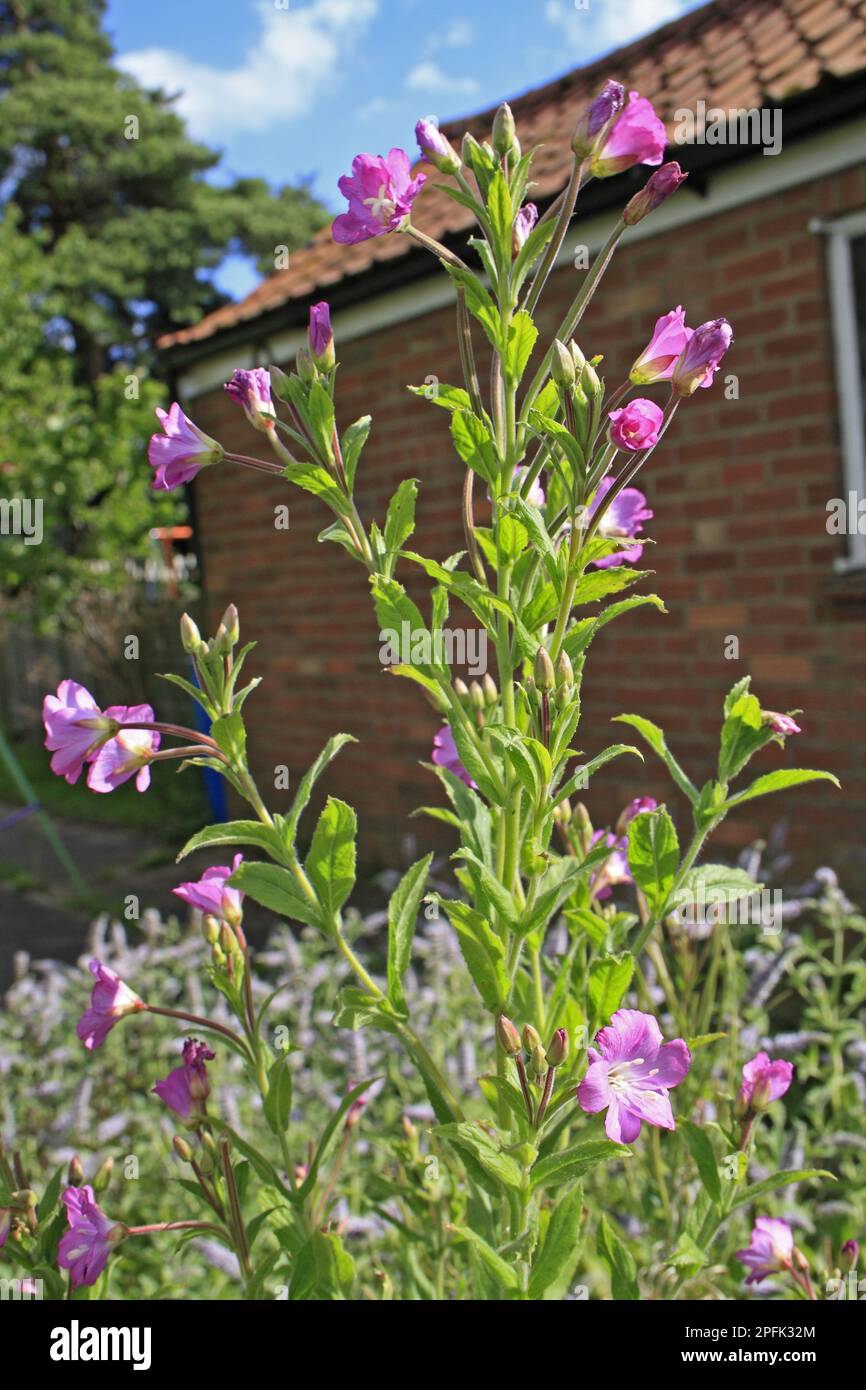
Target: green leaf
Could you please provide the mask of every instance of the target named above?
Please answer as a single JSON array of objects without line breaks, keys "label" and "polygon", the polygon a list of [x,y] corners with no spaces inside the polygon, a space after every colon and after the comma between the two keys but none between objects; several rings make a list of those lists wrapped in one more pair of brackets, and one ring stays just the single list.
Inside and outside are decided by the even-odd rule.
[{"label": "green leaf", "polygon": [[[414,664],[426,675],[433,677],[437,674],[450,677],[441,643],[435,643],[417,607],[407,594],[403,586],[397,580],[381,575],[371,577],[371,586],[378,621],[383,632],[395,635],[397,641],[402,642],[404,633],[407,633]],[[422,651],[430,655],[429,663],[415,658],[415,643],[420,643]]]},{"label": "green leaf", "polygon": [[440,899],[439,900],[455,932],[470,974],[485,1006],[491,1012],[500,1010],[509,995],[509,979],[505,964],[505,949],[501,939],[482,915],[460,899]]},{"label": "green leaf", "polygon": [[350,1108],[364,1093],[376,1078],[371,1078],[361,1082],[345,1095],[340,1105],[327,1122],[303,1183],[297,1191],[300,1199],[306,1198],[315,1187],[320,1166],[325,1162],[332,1151],[342,1130],[344,1120]]},{"label": "green leaf", "polygon": [[355,878],[357,817],[354,810],[344,802],[330,796],[318,820],[304,868],[320,901],[325,921],[330,922],[340,910],[354,886]]},{"label": "green leaf", "polygon": [[526,527],[509,512],[505,512],[500,518],[497,535],[500,553],[505,561],[515,562],[526,548],[529,540],[529,535]]},{"label": "green leaf", "polygon": [[492,487],[498,486],[498,465],[495,446],[486,426],[472,412],[464,410],[454,410],[451,421],[451,435],[454,446],[460,458]]},{"label": "green leaf", "polygon": [[637,715],[626,714],[615,717],[614,722],[623,722],[635,728],[664,763],[676,784],[694,806],[700,794],[682,769],[667,746],[665,736],[661,729],[649,720]]},{"label": "green leaf", "polygon": [[662,807],[657,810],[639,813],[630,823],[628,831],[628,862],[636,884],[646,896],[650,911],[653,915],[662,908],[672,890],[679,865],[679,844],[675,828],[666,810]]},{"label": "green leaf", "polygon": [[492,1275],[496,1282],[506,1294],[515,1294],[519,1291],[520,1283],[517,1271],[504,1260],[482,1237],[467,1226],[454,1225],[450,1229],[459,1237],[467,1241],[476,1252],[479,1258]]},{"label": "green leaf", "polygon": [[487,198],[487,208],[494,239],[498,264],[510,266],[512,249],[512,234],[514,218],[514,211],[508,185],[501,169],[496,169],[491,180]]},{"label": "green leaf", "polygon": [[455,852],[454,858],[463,858],[470,867],[470,873],[474,881],[479,884],[482,895],[509,927],[513,929],[518,922],[519,910],[513,896],[504,886],[494,872],[468,848],[461,848]]},{"label": "green leaf", "polygon": [[599,1164],[617,1158],[631,1157],[631,1149],[606,1138],[585,1140],[564,1150],[558,1151],[536,1161],[530,1173],[532,1189],[553,1188],[581,1177]]},{"label": "green leaf", "polygon": [[761,796],[818,780],[827,780],[837,787],[841,787],[839,780],[832,774],[825,771],[805,769],[781,769],[774,772],[762,775],[745,790],[728,799],[723,805],[726,810]]},{"label": "green leaf", "polygon": [[492,346],[498,351],[501,346],[501,321],[498,309],[490,294],[478,278],[469,269],[444,263],[447,272],[464,295],[467,308],[481,325]]},{"label": "green leaf", "polygon": [[764,722],[760,705],[756,697],[746,691],[733,701],[726,701],[726,706],[729,710],[722,729],[718,770],[719,780],[724,783],[732,781],[756,752],[772,740],[773,732],[769,724]]},{"label": "green leaf", "polygon": [[407,389],[414,394],[430,401],[449,411],[462,410],[471,412],[472,408],[471,400],[468,393],[465,389],[434,381],[422,386],[409,386]]},{"label": "green leaf", "polygon": [[721,1205],[722,1193],[718,1164],[712,1143],[706,1131],[690,1121],[681,1119],[678,1124],[678,1129],[698,1169],[703,1186],[710,1200],[718,1209]]},{"label": "green leaf", "polygon": [[617,617],[639,607],[649,605],[654,607],[663,613],[667,612],[664,602],[657,594],[632,596],[608,605],[598,616],[581,620],[567,633],[563,641],[563,648],[573,663],[584,652],[597,634],[605,625]]},{"label": "green leaf", "polygon": [[347,428],[342,437],[341,446],[343,460],[349,491],[353,490],[354,480],[359,458],[370,432],[372,421],[370,414],[361,417]]},{"label": "green leaf", "polygon": [[437,1126],[433,1132],[444,1139],[458,1151],[469,1153],[489,1177],[513,1191],[519,1191],[522,1185],[522,1171],[516,1160],[498,1148],[486,1131],[473,1122],[465,1121],[461,1123]]},{"label": "green leaf", "polygon": [[245,759],[246,749],[246,732],[242,715],[237,710],[230,714],[224,715],[213,721],[210,732],[220,749],[227,756],[234,767],[242,765]]},{"label": "green leaf", "polygon": [[748,1204],[782,1187],[803,1181],[825,1179],[836,1182],[836,1175],[826,1170],[808,1169],[806,1170],[789,1170],[780,1172],[747,1187],[731,1204],[731,1211]]},{"label": "green leaf", "polygon": [[292,1075],[289,1065],[289,1054],[285,1053],[274,1062],[268,1073],[268,1093],[263,1103],[265,1118],[272,1132],[279,1138],[288,1128],[291,1113],[293,1089],[292,1086]]},{"label": "green leaf", "polygon": [[191,837],[185,844],[177,856],[177,863],[193,851],[208,847],[227,845],[255,845],[278,860],[282,858],[282,845],[278,834],[259,821],[247,820],[240,820],[206,827]]},{"label": "green leaf", "polygon": [[603,956],[593,961],[589,972],[588,993],[592,1012],[589,1031],[592,1036],[602,1024],[606,1024],[612,1015],[620,1006],[632,979],[635,963],[632,955],[626,952],[619,955]]},{"label": "green leaf", "polygon": [[640,1298],[637,1280],[637,1269],[635,1261],[615,1227],[605,1214],[601,1214],[596,1235],[596,1246],[599,1255],[607,1267],[611,1278],[611,1290],[613,1299],[619,1301],[636,1301]]},{"label": "green leaf", "polygon": [[334,462],[333,444],[335,423],[334,408],[329,392],[319,380],[310,385],[308,399],[310,420],[315,442],[326,455],[330,462]]},{"label": "green leaf", "polygon": [[284,472],[286,478],[303,490],[326,501],[331,508],[340,515],[347,515],[351,509],[347,499],[332,475],[322,465],[308,462],[297,462],[286,465]]},{"label": "green leaf", "polygon": [[503,369],[506,379],[513,385],[518,384],[524,373],[538,336],[538,330],[528,312],[521,310],[513,315],[508,331],[508,337],[503,362]]},{"label": "green leaf", "polygon": [[389,559],[395,557],[414,530],[415,520],[415,507],[417,495],[417,480],[408,477],[402,481],[390,501],[385,524],[384,537]]},{"label": "green leaf", "polygon": [[340,733],[331,737],[301,780],[290,810],[287,816],[278,820],[284,842],[289,849],[293,849],[299,820],[310,799],[314,785],[325,769],[341,749],[348,743],[353,743],[357,741],[352,735]]},{"label": "green leaf", "polygon": [[544,1241],[533,1262],[528,1288],[529,1298],[535,1300],[542,1298],[546,1290],[574,1268],[581,1244],[583,1204],[583,1188],[578,1184],[573,1190],[560,1199],[552,1211]]},{"label": "green leaf", "polygon": [[406,1011],[402,982],[410,961],[413,938],[420,904],[433,856],[432,852],[412,865],[402,878],[390,899],[388,907],[388,995],[395,1008],[402,1013]]},{"label": "green leaf", "polygon": [[239,888],[256,902],[284,917],[326,930],[317,906],[302,892],[290,870],[275,865],[258,862],[244,861],[228,880],[231,886]]}]

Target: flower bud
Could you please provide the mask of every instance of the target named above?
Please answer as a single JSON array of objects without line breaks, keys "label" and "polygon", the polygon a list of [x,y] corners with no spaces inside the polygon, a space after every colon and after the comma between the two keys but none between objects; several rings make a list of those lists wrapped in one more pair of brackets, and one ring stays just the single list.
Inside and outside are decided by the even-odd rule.
[{"label": "flower bud", "polygon": [[550,1067],[557,1067],[563,1064],[569,1055],[570,1044],[567,1030],[560,1027],[554,1034],[546,1053],[546,1059]]},{"label": "flower bud", "polygon": [[92,1185],[95,1193],[103,1191],[108,1187],[113,1173],[114,1161],[113,1157],[108,1156],[99,1167],[93,1179]]},{"label": "flower bud", "polygon": [[561,825],[568,825],[572,817],[571,805],[568,798],[564,798],[554,809],[554,817]]},{"label": "flower bud", "polygon": [[310,307],[308,335],[308,345],[315,366],[326,373],[335,366],[335,356],[334,339],[330,319],[330,309],[327,302],[322,301]]},{"label": "flower bud", "polygon": [[590,361],[586,361],[581,374],[581,384],[588,396],[593,397],[599,395],[603,389],[602,384],[595,369],[595,364]]},{"label": "flower bud", "polygon": [[538,648],[534,668],[535,683],[541,691],[546,692],[552,691],[556,683],[553,663],[547,650],[543,645]]},{"label": "flower bud", "polygon": [[182,1161],[191,1164],[193,1156],[192,1149],[185,1139],[177,1135],[173,1139],[173,1148]]},{"label": "flower bud", "polygon": [[548,1069],[548,1064],[544,1047],[540,1042],[531,1052],[529,1069],[532,1076],[537,1080],[541,1080],[546,1076]]},{"label": "flower bud", "polygon": [[318,369],[308,346],[301,346],[296,355],[296,370],[301,381],[308,385],[312,385],[318,378]]},{"label": "flower bud", "polygon": [[220,628],[224,630],[228,636],[229,640],[233,646],[239,641],[239,615],[236,606],[232,603],[226,609],[220,624]]},{"label": "flower bud", "polygon": [[702,324],[696,329],[682,351],[674,366],[671,378],[673,393],[680,397],[690,396],[700,387],[709,387],[722,358],[734,340],[730,323],[723,317]]},{"label": "flower bud", "polygon": [[516,259],[526,242],[538,219],[538,213],[537,206],[533,203],[527,203],[520,209],[515,218],[512,231],[512,259]]},{"label": "flower bud", "polygon": [[68,1166],[67,1179],[68,1185],[78,1188],[84,1185],[84,1172],[80,1157],[76,1154],[71,1158]]},{"label": "flower bud", "polygon": [[541,1037],[535,1028],[529,1024],[525,1024],[523,1031],[523,1042],[525,1050],[530,1054],[536,1049],[541,1047]]},{"label": "flower bud", "polygon": [[506,156],[515,148],[516,130],[513,114],[508,103],[503,103],[497,110],[493,125],[492,140],[495,151],[501,156]]},{"label": "flower bud", "polygon": [[622,219],[629,226],[635,225],[662,203],[684,182],[688,175],[682,171],[677,162],[670,162],[663,165],[653,173],[644,187],[630,199],[623,212]]},{"label": "flower bud", "polygon": [[470,697],[470,691],[466,684],[460,677],[454,679],[453,686],[454,691],[461,703],[469,702]]},{"label": "flower bud", "polygon": [[586,838],[590,837],[593,833],[593,826],[587,809],[583,802],[578,802],[574,808],[573,818],[576,822],[582,836]]},{"label": "flower bud", "polygon": [[503,1051],[510,1055],[515,1056],[521,1051],[521,1038],[516,1026],[504,1014],[500,1014],[497,1021],[497,1039]]},{"label": "flower bud", "polygon": [[224,920],[219,927],[219,942],[221,949],[228,955],[237,952],[237,940],[231,928]]},{"label": "flower bud", "polygon": [[554,339],[552,346],[552,353],[550,374],[554,382],[560,387],[568,388],[574,385],[576,378],[576,366],[574,358],[568,348],[558,339]]},{"label": "flower bud", "polygon": [[853,1238],[845,1241],[841,1248],[840,1255],[840,1262],[845,1270],[849,1271],[857,1267],[859,1255],[859,1245],[856,1239]]},{"label": "flower bud", "polygon": [[579,377],[582,373],[586,361],[585,357],[576,341],[573,339],[569,342],[568,347],[574,362],[576,375]]},{"label": "flower bud", "polygon": [[574,683],[574,673],[572,664],[566,652],[562,650],[556,664],[556,683],[558,688],[567,687],[573,687]]},{"label": "flower bud", "polygon": [[183,613],[180,622],[180,636],[183,649],[187,654],[196,654],[201,644],[201,635],[196,624],[189,614]]},{"label": "flower bud", "polygon": [[473,680],[470,684],[469,689],[469,693],[472,706],[477,710],[482,710],[485,706],[485,699],[483,689],[477,680]]},{"label": "flower bud", "polygon": [[488,672],[484,674],[482,685],[487,706],[493,706],[498,701],[498,690],[495,682]]},{"label": "flower bud", "polygon": [[572,151],[581,159],[588,157],[606,132],[611,122],[619,113],[625,101],[625,89],[619,82],[608,80],[580,119],[571,142]]},{"label": "flower bud", "polygon": [[213,946],[219,940],[219,920],[214,916],[210,914],[205,914],[202,920],[201,929],[201,934],[205,942]]},{"label": "flower bud", "polygon": [[449,175],[459,172],[462,162],[460,157],[446,138],[433,123],[422,119],[418,121],[415,127],[416,140],[423,157],[441,173]]}]

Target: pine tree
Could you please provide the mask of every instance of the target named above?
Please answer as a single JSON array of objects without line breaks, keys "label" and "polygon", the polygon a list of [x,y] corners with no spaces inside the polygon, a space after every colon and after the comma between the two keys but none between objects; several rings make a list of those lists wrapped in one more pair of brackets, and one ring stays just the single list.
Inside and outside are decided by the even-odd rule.
[{"label": "pine tree", "polygon": [[[145,450],[160,395],[153,344],[159,335],[226,302],[207,275],[231,253],[251,254],[262,270],[273,270],[275,249],[302,245],[327,215],[306,189],[286,186],[274,194],[263,180],[245,179],[219,185],[207,179],[218,167],[219,154],[189,138],[168,94],[147,91],[114,66],[111,44],[103,29],[105,0],[0,0],[0,201],[5,212],[0,237],[0,321],[3,373],[0,389],[0,501],[6,498],[0,549],[0,610],[37,623],[75,625],[78,598],[92,605],[100,592],[129,583],[125,562],[147,553],[150,527],[185,515],[181,498],[154,495]],[[44,541],[8,533],[17,499],[41,500],[44,514]]]}]

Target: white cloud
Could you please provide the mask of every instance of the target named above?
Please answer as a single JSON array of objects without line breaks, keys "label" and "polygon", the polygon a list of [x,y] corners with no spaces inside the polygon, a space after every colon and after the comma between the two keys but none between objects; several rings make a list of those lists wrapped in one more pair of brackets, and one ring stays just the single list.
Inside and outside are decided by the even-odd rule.
[{"label": "white cloud", "polygon": [[696,0],[586,0],[582,7],[570,0],[547,0],[544,13],[548,22],[560,30],[576,56],[586,60],[627,44],[676,18],[694,6]]},{"label": "white cloud", "polygon": [[453,77],[448,74],[434,61],[423,61],[414,66],[408,73],[405,80],[406,89],[415,92],[432,92],[469,95],[477,90],[477,82],[472,78],[467,77],[463,78]]},{"label": "white cloud", "polygon": [[186,119],[193,134],[210,140],[230,133],[264,131],[279,121],[305,114],[322,91],[333,90],[340,62],[375,16],[379,0],[313,0],[302,8],[293,1],[289,8],[279,8],[270,0],[256,0],[257,24],[237,66],[225,69],[206,64],[171,49],[154,47],[122,55],[118,63],[144,86],[180,93],[176,108]]}]

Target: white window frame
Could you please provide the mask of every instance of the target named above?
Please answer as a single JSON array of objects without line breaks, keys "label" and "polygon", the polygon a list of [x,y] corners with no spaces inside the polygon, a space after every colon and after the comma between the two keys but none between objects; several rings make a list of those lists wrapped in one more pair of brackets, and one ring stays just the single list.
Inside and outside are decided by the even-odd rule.
[{"label": "white window frame", "polygon": [[[815,221],[811,228],[827,237],[827,258],[845,499],[853,492],[859,500],[866,498],[866,413],[861,395],[862,381],[851,247],[852,240],[866,234],[866,208],[830,222]],[[861,535],[854,518],[854,534],[848,534],[848,553],[835,561],[835,568],[841,572],[866,568],[866,535]]]}]

